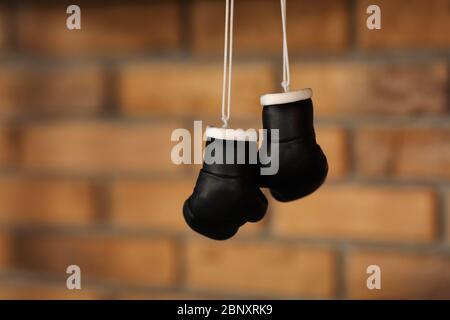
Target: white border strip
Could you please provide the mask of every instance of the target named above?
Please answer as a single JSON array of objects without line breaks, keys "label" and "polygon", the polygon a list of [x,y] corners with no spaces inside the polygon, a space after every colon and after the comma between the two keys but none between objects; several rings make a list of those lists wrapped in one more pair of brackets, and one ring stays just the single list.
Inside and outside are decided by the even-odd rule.
[{"label": "white border strip", "polygon": [[281,104],[285,104],[303,100],[311,99],[313,93],[310,88],[306,88],[298,91],[294,91],[290,92],[282,93],[267,94],[260,97],[260,102],[262,106],[276,105]]},{"label": "white border strip", "polygon": [[229,140],[244,141],[257,142],[257,130],[253,129],[244,130],[242,129],[231,129],[212,127],[207,127],[205,135],[211,138],[223,140]]}]

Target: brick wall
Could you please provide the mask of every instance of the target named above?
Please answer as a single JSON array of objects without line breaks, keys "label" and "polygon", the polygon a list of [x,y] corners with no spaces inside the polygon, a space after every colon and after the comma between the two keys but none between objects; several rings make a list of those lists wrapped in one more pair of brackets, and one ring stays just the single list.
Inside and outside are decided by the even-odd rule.
[{"label": "brick wall", "polygon": [[[288,1],[288,25],[292,64],[292,88],[313,87],[318,139],[330,161],[330,176],[325,186],[307,199],[287,204],[271,202],[269,215],[262,223],[245,226],[234,240],[218,243],[199,237],[185,226],[181,213],[182,203],[192,190],[199,166],[176,166],[170,163],[170,132],[177,127],[192,128],[194,118],[204,120],[206,124],[219,124],[221,85],[224,2],[217,0],[162,1],[78,2],[82,10],[82,31],[68,31],[65,27],[67,2],[59,1],[24,2],[6,1],[0,7],[0,298],[91,298],[412,298],[450,298],[450,117],[449,112],[450,4],[448,0],[348,0]],[[236,0],[236,58],[234,80],[232,123],[243,127],[260,126],[259,95],[280,90],[280,23],[278,0]],[[72,263],[81,266],[83,291],[68,291],[65,287],[66,267]],[[365,26],[367,5],[380,4],[382,11],[382,31],[369,31]],[[366,287],[366,267],[375,263],[382,268],[382,291],[369,291]]]}]

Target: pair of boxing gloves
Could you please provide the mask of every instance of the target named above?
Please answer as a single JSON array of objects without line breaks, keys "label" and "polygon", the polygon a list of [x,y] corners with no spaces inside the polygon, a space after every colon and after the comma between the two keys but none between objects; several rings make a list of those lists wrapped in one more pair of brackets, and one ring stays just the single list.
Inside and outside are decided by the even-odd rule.
[{"label": "pair of boxing gloves", "polygon": [[263,129],[268,130],[265,139],[272,139],[271,130],[278,129],[278,141],[265,141],[264,145],[268,146],[268,153],[271,153],[270,146],[274,143],[278,143],[278,172],[270,175],[261,175],[261,169],[268,165],[250,158],[257,149],[257,137],[247,136],[241,141],[232,129],[208,128],[206,132],[207,140],[206,144],[204,162],[192,194],[184,203],[183,212],[186,223],[195,231],[207,237],[217,240],[225,240],[235,235],[241,226],[248,222],[258,222],[264,217],[268,207],[268,201],[259,188],[269,188],[271,194],[277,201],[286,202],[296,200],[311,194],[321,186],[328,174],[328,166],[326,157],[316,141],[313,119],[312,91],[308,88],[300,91],[265,95],[260,98],[263,109]]}]

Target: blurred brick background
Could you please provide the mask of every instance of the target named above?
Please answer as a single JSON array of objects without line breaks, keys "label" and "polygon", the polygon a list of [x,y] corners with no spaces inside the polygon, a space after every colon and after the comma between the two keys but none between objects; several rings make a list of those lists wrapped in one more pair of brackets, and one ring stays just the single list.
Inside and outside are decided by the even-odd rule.
[{"label": "blurred brick background", "polygon": [[[68,31],[65,26],[67,1],[1,1],[0,10],[0,298],[132,298],[450,298],[450,117],[449,112],[450,0],[344,0],[288,1],[288,32],[292,61],[292,89],[313,87],[318,139],[328,156],[332,172],[325,186],[307,199],[287,204],[271,202],[269,215],[262,224],[244,226],[236,238],[219,244],[196,235],[185,226],[181,213],[182,203],[194,187],[198,166],[173,166],[170,161],[170,132],[177,127],[192,128],[194,119],[204,120],[205,124],[219,124],[223,37],[224,1],[214,0],[77,2],[82,8],[82,31]],[[259,94],[280,91],[281,36],[278,0],[237,0],[232,126],[249,127],[260,126]],[[65,288],[66,267],[72,263],[81,266],[83,291],[70,291]],[[366,7],[372,3],[382,6],[382,31],[366,30]],[[366,290],[366,268],[373,263],[382,267],[382,291]]]}]

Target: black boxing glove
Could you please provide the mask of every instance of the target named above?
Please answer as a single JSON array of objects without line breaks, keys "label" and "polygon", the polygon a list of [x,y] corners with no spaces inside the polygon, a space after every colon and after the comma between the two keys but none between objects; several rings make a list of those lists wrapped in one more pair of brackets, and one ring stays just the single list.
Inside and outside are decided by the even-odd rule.
[{"label": "black boxing glove", "polygon": [[[327,159],[321,148],[316,142],[313,120],[312,90],[305,89],[300,91],[265,95],[261,97],[261,103],[263,107],[263,128],[267,130],[263,146],[267,146],[268,157],[276,156],[273,151],[278,151],[279,168],[277,173],[273,175],[260,175],[260,186],[269,188],[273,197],[279,201],[285,202],[295,200],[311,194],[321,186],[325,180],[328,172]],[[272,129],[280,129],[278,138],[272,136]],[[271,146],[271,142],[278,143],[278,148]],[[268,164],[262,164],[263,169]]]},{"label": "black boxing glove", "polygon": [[257,159],[257,136],[255,131],[249,133],[242,130],[237,130],[217,128],[207,128],[206,133],[207,140],[206,144],[204,162],[196,183],[193,194],[184,202],[183,213],[186,223],[195,231],[207,237],[217,240],[224,240],[233,236],[245,222],[256,222],[264,218],[268,205],[267,199],[260,190],[258,185],[259,165]]}]

